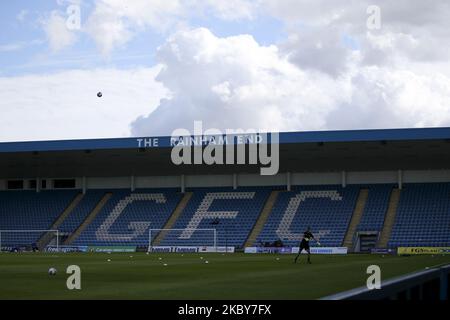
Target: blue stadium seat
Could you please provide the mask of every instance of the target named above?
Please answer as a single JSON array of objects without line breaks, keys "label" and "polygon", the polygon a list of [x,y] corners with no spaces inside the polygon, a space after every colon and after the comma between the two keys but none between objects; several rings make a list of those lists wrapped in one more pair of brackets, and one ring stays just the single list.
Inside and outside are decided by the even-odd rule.
[{"label": "blue stadium seat", "polygon": [[293,246],[298,245],[304,232],[308,226],[320,241],[322,245],[329,246],[340,246],[347,230],[355,205],[359,190],[359,186],[348,186],[345,188],[338,186],[328,185],[330,186],[312,186],[304,187],[296,186],[289,192],[281,192],[274,206],[273,210],[257,240],[258,243],[272,242],[277,239],[281,240],[284,244]]},{"label": "blue stadium seat", "polygon": [[59,227],[59,230],[64,233],[72,233],[80,226],[100,200],[105,193],[105,191],[101,190],[89,190],[84,196],[81,201],[67,217]]},{"label": "blue stadium seat", "polygon": [[[70,190],[61,190],[56,191],[42,191],[38,193],[34,191],[0,191],[0,230],[45,230],[50,228],[53,223],[70,203],[74,198],[78,192]],[[37,233],[24,233],[18,234],[2,233],[2,246],[13,246],[30,245],[36,242],[41,238],[43,234]]]},{"label": "blue stadium seat", "polygon": [[[394,185],[390,184],[381,184],[379,185],[373,185],[367,186],[369,191],[367,201],[361,219],[356,231],[372,231],[381,232],[383,226],[385,215],[387,211],[390,197]],[[360,187],[365,188],[365,185]]]},{"label": "blue stadium seat", "polygon": [[427,184],[408,184],[404,185],[401,194],[395,222],[388,245],[389,247],[408,246],[450,246],[450,183],[431,183]]},{"label": "blue stadium seat", "polygon": [[[393,184],[379,184],[374,185],[350,185],[344,188],[337,185],[293,186],[291,192],[281,191],[257,240],[257,244],[282,240],[285,245],[297,245],[304,230],[309,226],[324,246],[341,246],[351,218],[361,188],[369,188],[368,198],[357,231],[381,231]],[[106,192],[111,192],[112,196],[96,217],[72,244],[79,245],[148,245],[148,230],[163,228],[183,196],[178,189],[143,189],[132,192],[127,189],[89,190],[78,205],[59,227],[60,232],[72,233],[79,227]],[[193,231],[189,228],[217,230],[217,245],[243,246],[255,224],[271,191],[280,187],[242,187],[237,190],[230,188],[192,188],[193,196],[172,227],[183,231],[166,233],[159,245],[183,245],[200,246],[213,244],[213,234],[209,231]],[[388,246],[450,246],[450,183],[429,183],[425,184],[405,184],[401,194],[394,226]],[[0,191],[0,230],[49,229],[54,222],[79,192],[78,190],[57,190],[37,193],[33,191]],[[2,234],[2,245],[28,245],[39,240],[42,234],[32,233],[22,236]]]},{"label": "blue stadium seat", "polygon": [[[217,233],[217,245],[222,246],[228,245],[238,247],[242,247],[257,220],[266,200],[271,192],[271,188],[257,187],[251,188],[240,188],[236,191],[231,188],[196,188],[192,190],[194,193],[189,203],[173,227],[174,228],[187,228],[194,225],[199,229],[216,229]],[[171,245],[182,244],[192,246],[213,246],[213,234],[209,231],[201,231],[188,234],[183,238],[180,232],[171,232],[166,235],[160,245]],[[208,217],[208,212],[212,213],[209,218],[201,219],[197,219],[200,217]]]},{"label": "blue stadium seat", "polygon": [[[113,190],[97,190],[104,195],[107,191],[112,191],[112,196],[93,221],[81,234],[74,242],[75,245],[94,245],[98,246],[123,245],[131,245],[144,246],[148,245],[148,228],[163,228],[165,224],[181,199],[182,195],[174,189],[140,189],[133,192],[124,189],[120,190]],[[132,230],[133,223],[139,225],[138,229]]]}]

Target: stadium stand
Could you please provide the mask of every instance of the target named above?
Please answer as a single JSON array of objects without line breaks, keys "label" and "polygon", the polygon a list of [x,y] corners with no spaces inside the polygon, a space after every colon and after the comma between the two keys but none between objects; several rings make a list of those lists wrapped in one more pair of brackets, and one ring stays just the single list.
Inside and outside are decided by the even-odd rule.
[{"label": "stadium stand", "polygon": [[[39,193],[32,191],[4,191],[0,192],[0,230],[44,230],[48,229],[69,204],[78,192],[70,190],[59,191],[43,191]],[[43,234],[30,232],[32,233],[13,234],[2,233],[2,245],[18,246],[36,243]]]},{"label": "stadium stand", "polygon": [[321,244],[327,246],[341,246],[355,205],[359,190],[359,186],[348,186],[345,188],[338,186],[309,186],[307,187],[295,186],[291,192],[281,192],[278,196],[277,202],[262,231],[257,241],[261,244],[279,239],[286,245],[298,245],[300,236],[308,226],[315,231],[316,236],[320,239]]},{"label": "stadium stand", "polygon": [[[88,190],[82,199],[58,227],[61,233],[70,234],[75,232],[106,193],[111,191],[111,197],[93,220],[71,244],[78,245],[148,245],[148,229],[163,229],[170,220],[170,228],[185,230],[160,234],[159,245],[181,245],[201,246],[213,244],[212,233],[206,234],[192,229],[217,229],[217,245],[243,247],[251,233],[255,240],[251,240],[253,245],[262,245],[280,240],[286,245],[297,245],[299,236],[309,225],[324,246],[341,246],[349,226],[359,193],[362,188],[369,190],[363,213],[356,229],[357,232],[373,232],[379,235],[383,227],[394,184],[374,184],[370,185],[348,185],[344,187],[336,185],[292,186],[292,191],[282,191],[280,187],[241,187],[236,190],[228,187],[204,188],[195,188],[188,190],[192,193],[177,216],[171,217],[184,195],[177,189],[138,189],[133,192],[128,189],[112,189]],[[450,246],[450,183],[423,183],[419,184],[404,184],[400,198],[388,247],[407,246]],[[80,191],[74,190],[54,191],[0,191],[0,230],[49,229]],[[2,245],[23,245],[37,242],[42,235],[34,232],[26,236],[2,235]],[[263,221],[256,232],[252,233],[273,190],[278,190],[271,211],[265,213]]]},{"label": "stadium stand", "polygon": [[400,199],[395,222],[389,242],[389,247],[406,246],[450,246],[450,183],[435,183],[433,184],[408,184],[404,186]]},{"label": "stadium stand", "polygon": [[[263,161],[247,161],[243,164],[175,164],[171,159],[173,137],[162,137],[15,142],[0,143],[0,230],[58,229],[67,237],[63,244],[89,245],[133,244],[148,245],[148,230],[164,228],[215,228],[219,245],[241,246],[280,242],[287,246],[297,245],[302,232],[309,225],[324,246],[358,246],[363,232],[377,248],[404,246],[450,246],[450,128],[414,128],[410,129],[356,130],[277,133],[278,157],[273,158],[277,173],[273,175],[262,175]],[[177,235],[156,233],[156,244],[207,245],[200,234],[186,230]],[[3,235],[3,240],[12,245],[35,241],[47,243],[47,238],[35,233],[27,238]],[[250,148],[237,148],[251,142],[247,134],[236,139],[236,151],[245,150],[245,160],[250,160]],[[205,144],[201,138],[201,142],[193,144],[192,149]],[[279,192],[269,200],[274,190]],[[193,192],[188,198],[185,191]]]},{"label": "stadium stand", "polygon": [[[87,244],[92,245],[130,244],[143,246],[148,245],[148,235],[147,230],[150,228],[162,228],[172,213],[181,198],[181,194],[173,189],[166,190],[150,189],[141,189],[134,192],[122,189],[112,191],[112,196],[92,222],[73,243],[77,245]],[[98,193],[105,193],[112,190],[98,190]]]},{"label": "stadium stand", "polygon": [[394,185],[373,185],[369,187],[368,197],[364,211],[362,217],[357,229],[359,231],[374,231],[381,232],[383,225],[385,214],[386,213],[389,199],[393,186]]},{"label": "stadium stand", "polygon": [[[258,217],[271,190],[270,188],[261,188],[239,188],[239,190],[234,190],[231,188],[202,188],[194,189],[194,194],[189,203],[174,226],[175,229],[182,228],[208,229],[213,228],[217,230],[218,245],[223,246],[230,245],[228,246],[242,247],[255,224]],[[176,232],[169,232],[161,242],[161,245],[181,244],[179,238],[187,245],[195,246],[212,245],[211,239],[205,244],[205,237],[211,238],[206,232],[188,233],[183,234]]]},{"label": "stadium stand", "polygon": [[93,190],[89,190],[84,196],[81,201],[78,205],[66,218],[59,227],[59,230],[63,233],[70,233],[74,232],[78,228],[95,206],[100,200],[104,193],[103,191]]}]

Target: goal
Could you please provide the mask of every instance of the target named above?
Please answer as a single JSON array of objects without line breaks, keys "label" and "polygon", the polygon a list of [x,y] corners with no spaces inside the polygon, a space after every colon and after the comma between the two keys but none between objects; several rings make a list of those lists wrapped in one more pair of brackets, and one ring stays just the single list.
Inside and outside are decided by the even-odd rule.
[{"label": "goal", "polygon": [[193,229],[189,228],[179,229],[149,229],[148,248],[148,252],[152,252],[154,247],[162,246],[175,247],[209,247],[215,251],[217,248],[217,231],[213,228],[201,228]]},{"label": "goal", "polygon": [[0,252],[7,251],[7,252],[16,251],[33,251],[37,250],[42,251],[48,246],[56,247],[56,251],[59,251],[60,235],[59,230],[0,230]]}]

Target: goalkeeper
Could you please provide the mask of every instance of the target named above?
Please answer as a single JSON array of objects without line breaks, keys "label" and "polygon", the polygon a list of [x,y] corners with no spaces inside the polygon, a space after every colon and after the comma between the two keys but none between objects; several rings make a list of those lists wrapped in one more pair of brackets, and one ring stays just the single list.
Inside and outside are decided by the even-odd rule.
[{"label": "goalkeeper", "polygon": [[310,255],[311,255],[310,251],[310,247],[309,242],[313,239],[317,241],[318,245],[320,245],[320,242],[319,242],[315,239],[313,235],[310,231],[310,227],[308,227],[306,231],[305,231],[302,239],[300,245],[298,254],[295,258],[294,263],[297,263],[297,261],[299,257],[303,250],[304,250],[308,253],[307,260],[308,264],[311,264]]}]

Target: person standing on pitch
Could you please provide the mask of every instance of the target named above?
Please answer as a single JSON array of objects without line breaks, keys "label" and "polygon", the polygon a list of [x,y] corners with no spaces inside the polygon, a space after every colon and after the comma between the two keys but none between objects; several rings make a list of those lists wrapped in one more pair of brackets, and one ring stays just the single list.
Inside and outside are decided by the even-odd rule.
[{"label": "person standing on pitch", "polygon": [[[313,235],[310,231],[310,227],[308,227],[306,231],[305,231],[302,239],[300,245],[298,254],[295,258],[294,263],[297,263],[297,261],[302,251],[305,250],[308,254],[307,260],[308,264],[311,264],[310,255],[310,246],[309,244],[310,240],[315,239]],[[319,246],[320,244],[317,240],[318,244]]]}]

